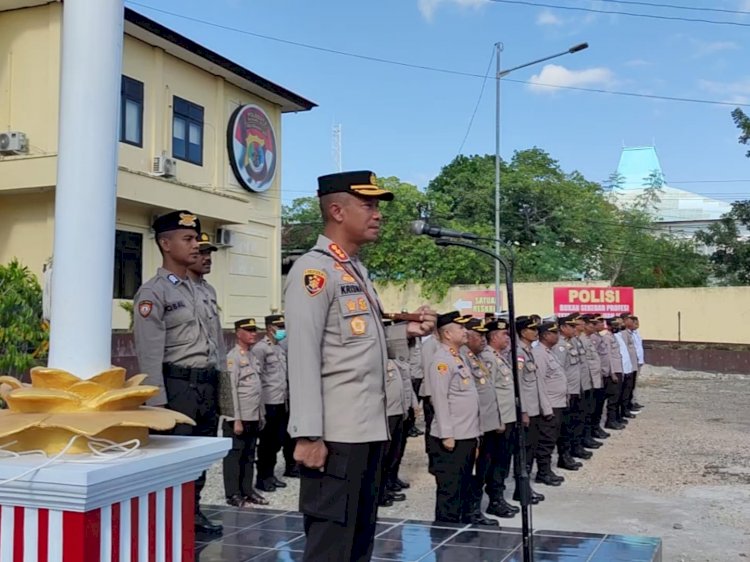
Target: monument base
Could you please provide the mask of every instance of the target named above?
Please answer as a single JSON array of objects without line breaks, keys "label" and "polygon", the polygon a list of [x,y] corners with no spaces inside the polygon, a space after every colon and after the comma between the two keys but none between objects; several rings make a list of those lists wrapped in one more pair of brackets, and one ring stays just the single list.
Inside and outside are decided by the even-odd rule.
[{"label": "monument base", "polygon": [[200,437],[152,436],[149,445],[128,457],[106,462],[80,462],[81,456],[67,456],[62,460],[12,481],[3,483],[44,462],[38,455],[3,459],[0,463],[0,562],[148,562],[152,561],[193,562],[195,555],[194,516],[194,480],[227,452],[231,444],[229,439]]}]

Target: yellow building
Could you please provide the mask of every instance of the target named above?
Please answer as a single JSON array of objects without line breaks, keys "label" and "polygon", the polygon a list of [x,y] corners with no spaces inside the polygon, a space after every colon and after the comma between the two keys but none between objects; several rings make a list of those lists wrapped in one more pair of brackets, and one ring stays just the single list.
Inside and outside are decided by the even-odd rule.
[{"label": "yellow building", "polygon": [[[155,216],[173,209],[188,209],[199,214],[204,229],[219,245],[209,280],[216,287],[226,327],[239,317],[262,316],[281,306],[281,244],[280,239],[282,114],[313,109],[315,104],[130,9],[125,9],[115,253],[114,328],[127,328],[129,319],[118,303],[132,298],[139,284],[151,277],[161,262],[150,225]],[[17,258],[41,278],[44,264],[52,257],[58,132],[62,3],[48,0],[4,0],[0,4],[0,264]],[[86,228],[86,208],[80,210],[81,228]]]}]

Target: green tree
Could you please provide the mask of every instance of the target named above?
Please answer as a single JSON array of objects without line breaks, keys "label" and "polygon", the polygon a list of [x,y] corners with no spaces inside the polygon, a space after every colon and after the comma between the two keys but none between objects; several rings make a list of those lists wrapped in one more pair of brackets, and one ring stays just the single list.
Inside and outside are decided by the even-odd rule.
[{"label": "green tree", "polygon": [[731,210],[706,229],[699,232],[695,237],[701,242],[714,250],[710,258],[714,273],[721,282],[731,285],[750,285],[750,240],[748,240],[748,230],[750,230],[750,200],[733,202]]},{"label": "green tree", "polygon": [[[746,145],[750,144],[750,119],[739,107],[732,111],[732,117],[735,124],[740,131],[739,143]],[[750,149],[745,155],[750,159]]]},{"label": "green tree", "polygon": [[8,374],[19,378],[31,367],[42,362],[47,351],[48,329],[42,318],[42,290],[36,278],[30,270],[14,259],[6,266],[0,265],[0,374]]}]

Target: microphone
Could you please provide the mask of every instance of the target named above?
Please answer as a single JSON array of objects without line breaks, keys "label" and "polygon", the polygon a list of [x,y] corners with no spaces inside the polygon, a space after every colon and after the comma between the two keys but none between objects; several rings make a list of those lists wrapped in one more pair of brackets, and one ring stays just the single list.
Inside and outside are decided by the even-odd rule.
[{"label": "microphone", "polygon": [[440,227],[432,226],[421,220],[411,221],[410,228],[411,233],[418,235],[426,235],[435,238],[461,238],[471,240],[477,240],[481,239],[478,235],[471,233],[454,231]]}]

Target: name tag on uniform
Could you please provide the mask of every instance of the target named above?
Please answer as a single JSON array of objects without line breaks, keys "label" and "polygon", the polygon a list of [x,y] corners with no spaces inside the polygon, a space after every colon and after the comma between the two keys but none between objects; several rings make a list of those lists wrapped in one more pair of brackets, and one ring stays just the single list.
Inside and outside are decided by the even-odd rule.
[{"label": "name tag on uniform", "polygon": [[165,313],[177,310],[181,308],[185,308],[186,304],[182,301],[178,301],[176,302],[167,304],[164,308]]}]

